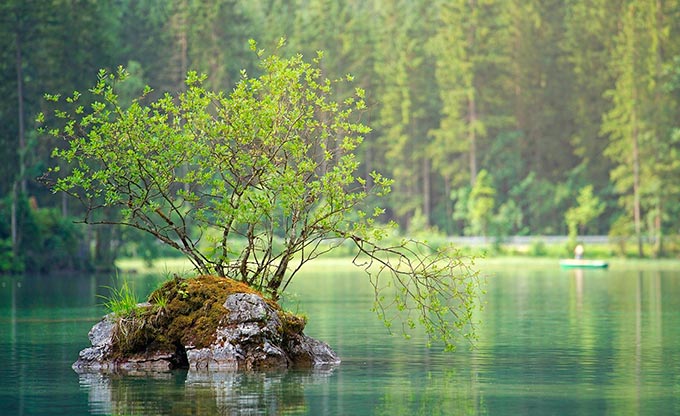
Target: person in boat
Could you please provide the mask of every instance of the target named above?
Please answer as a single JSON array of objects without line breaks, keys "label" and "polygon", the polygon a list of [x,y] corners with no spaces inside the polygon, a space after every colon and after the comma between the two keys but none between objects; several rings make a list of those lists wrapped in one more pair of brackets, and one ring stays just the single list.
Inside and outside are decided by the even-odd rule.
[{"label": "person in boat", "polygon": [[584,249],[584,247],[580,244],[579,244],[574,248],[575,259],[583,259]]}]

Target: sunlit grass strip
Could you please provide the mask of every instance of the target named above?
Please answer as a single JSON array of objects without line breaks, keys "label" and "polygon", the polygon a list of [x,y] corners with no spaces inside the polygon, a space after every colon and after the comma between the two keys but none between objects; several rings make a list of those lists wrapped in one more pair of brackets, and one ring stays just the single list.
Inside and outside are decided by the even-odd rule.
[{"label": "sunlit grass strip", "polygon": [[130,258],[118,259],[116,262],[116,267],[124,273],[128,274],[131,273],[157,273],[168,274],[177,273],[181,275],[189,273],[193,268],[191,262],[185,258],[180,258],[168,257],[166,258],[158,258],[153,261],[153,266],[149,267],[144,259],[140,258]]}]

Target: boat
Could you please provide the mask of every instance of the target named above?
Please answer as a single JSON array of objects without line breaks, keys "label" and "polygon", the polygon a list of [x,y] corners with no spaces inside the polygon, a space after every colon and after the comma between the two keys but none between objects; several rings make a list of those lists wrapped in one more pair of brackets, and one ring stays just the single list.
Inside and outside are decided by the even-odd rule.
[{"label": "boat", "polygon": [[559,263],[562,268],[598,268],[603,269],[608,267],[608,262],[603,260],[574,259],[562,259]]}]

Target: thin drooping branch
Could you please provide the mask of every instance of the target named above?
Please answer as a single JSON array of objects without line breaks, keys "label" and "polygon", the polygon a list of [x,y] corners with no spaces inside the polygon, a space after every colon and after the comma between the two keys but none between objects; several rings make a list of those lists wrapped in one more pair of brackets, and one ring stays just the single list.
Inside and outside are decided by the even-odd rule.
[{"label": "thin drooping branch", "polygon": [[404,240],[398,246],[380,247],[364,239],[352,238],[358,250],[354,263],[363,268],[368,275],[374,290],[374,310],[389,328],[394,320],[402,323],[402,332],[406,333],[418,324],[423,327],[430,340],[443,342],[446,349],[455,349],[456,337],[461,336],[472,344],[476,339],[475,331],[477,322],[473,312],[481,308],[479,301],[483,282],[477,271],[472,269],[473,261],[465,262],[455,248],[449,247],[435,249],[422,242],[411,240]]}]

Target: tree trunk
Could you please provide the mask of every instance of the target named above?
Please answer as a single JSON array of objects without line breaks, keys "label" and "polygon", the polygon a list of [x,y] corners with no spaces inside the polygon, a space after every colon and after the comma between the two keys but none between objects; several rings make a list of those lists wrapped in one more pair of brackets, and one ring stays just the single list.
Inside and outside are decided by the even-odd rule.
[{"label": "tree trunk", "polygon": [[278,301],[280,294],[279,290],[283,281],[288,265],[291,255],[287,250],[282,256],[278,266],[274,274],[267,284],[267,287],[271,295],[273,300]]},{"label": "tree trunk", "polygon": [[453,206],[451,196],[451,179],[449,174],[445,174],[443,180],[444,178],[444,189],[445,191],[444,196],[446,217],[445,218],[445,232],[449,235],[453,233]]},{"label": "tree trunk", "polygon": [[655,241],[654,254],[656,258],[663,256],[663,249],[664,251],[663,242],[662,215],[662,206],[660,201],[657,207],[657,212],[655,218],[655,234],[656,236]]},{"label": "tree trunk", "polygon": [[11,217],[10,221],[12,250],[15,256],[18,254],[20,234],[18,227],[17,212],[17,202],[20,195],[25,195],[27,190],[25,175],[25,150],[24,107],[23,68],[23,63],[21,41],[21,28],[17,28],[15,33],[16,61],[17,94],[18,124],[18,145],[17,152],[19,163],[18,162],[19,173],[14,179],[12,184],[11,203]]},{"label": "tree trunk", "polygon": [[63,218],[67,218],[69,213],[68,204],[68,196],[66,193],[62,193],[61,198],[61,211]]},{"label": "tree trunk", "polygon": [[12,186],[11,205],[11,217],[10,221],[11,225],[11,237],[12,251],[14,256],[18,255],[18,238],[17,215],[17,198],[18,200],[17,191],[17,182],[15,181]]},{"label": "tree trunk", "polygon": [[[476,129],[477,117],[475,96],[474,75],[474,68],[473,70],[472,78],[469,86],[470,90],[468,94],[468,128],[469,150],[470,185],[474,186],[477,174],[476,151]],[[476,27],[473,23],[470,28],[468,34],[468,43],[472,54],[476,49]],[[477,6],[475,0],[470,0],[469,3],[470,9],[473,13]]]},{"label": "tree trunk", "polygon": [[431,184],[430,165],[429,160],[426,155],[423,159],[422,167],[423,183],[423,216],[425,220],[425,225],[429,226],[431,222],[430,220],[431,216]]},{"label": "tree trunk", "polygon": [[93,262],[96,269],[100,271],[110,271],[115,268],[114,264],[115,258],[113,247],[113,227],[108,225],[98,225],[95,229],[95,245],[94,260]]},{"label": "tree trunk", "polygon": [[[633,99],[632,106],[631,122],[632,126],[632,159],[633,181],[633,204],[634,224],[638,250],[638,256],[643,258],[643,245],[641,231],[641,217],[640,194],[640,177],[639,173],[640,169],[639,150],[639,134],[637,118],[638,92],[635,78],[632,81],[632,95]],[[630,51],[634,60],[635,52],[635,41],[631,42],[633,46]],[[632,22],[633,20],[634,7],[629,8]],[[636,32],[633,28],[632,32],[634,37]]]},{"label": "tree trunk", "polygon": [[476,105],[474,95],[474,91],[471,91],[468,101],[468,112],[469,122],[468,126],[469,132],[469,144],[470,148],[469,152],[470,176],[471,186],[474,186],[477,174],[476,151],[476,124],[477,120]]},{"label": "tree trunk", "polygon": [[[663,255],[663,223],[662,218],[664,205],[662,191],[657,188],[656,193],[657,204],[654,224],[655,232],[655,240],[654,253],[655,257],[659,257]],[[659,80],[663,79],[663,57],[661,43],[661,39],[656,43],[655,68],[655,78]],[[656,5],[655,21],[656,25],[655,30],[657,34],[663,32],[663,17],[661,1],[657,0]],[[659,137],[659,132],[655,129],[654,136],[656,152],[655,151],[656,163],[660,165],[662,156],[659,149],[661,148]],[[655,109],[663,108],[661,89],[657,86],[655,89]]]},{"label": "tree trunk", "polygon": [[[638,257],[644,257],[641,229],[640,183],[640,177],[639,172],[640,168],[639,153],[639,136],[636,117],[636,109],[633,108],[632,120],[633,126],[633,132],[632,136],[633,146],[632,154],[633,180],[633,198],[634,224],[638,250]],[[634,97],[637,95],[634,91]]]},{"label": "tree trunk", "polygon": [[27,191],[27,188],[25,176],[25,164],[26,146],[24,120],[24,98],[23,75],[22,39],[21,41],[20,29],[19,28],[15,34],[16,52],[16,64],[17,86],[18,108],[18,145],[19,169],[19,181],[21,193],[25,195]]}]

